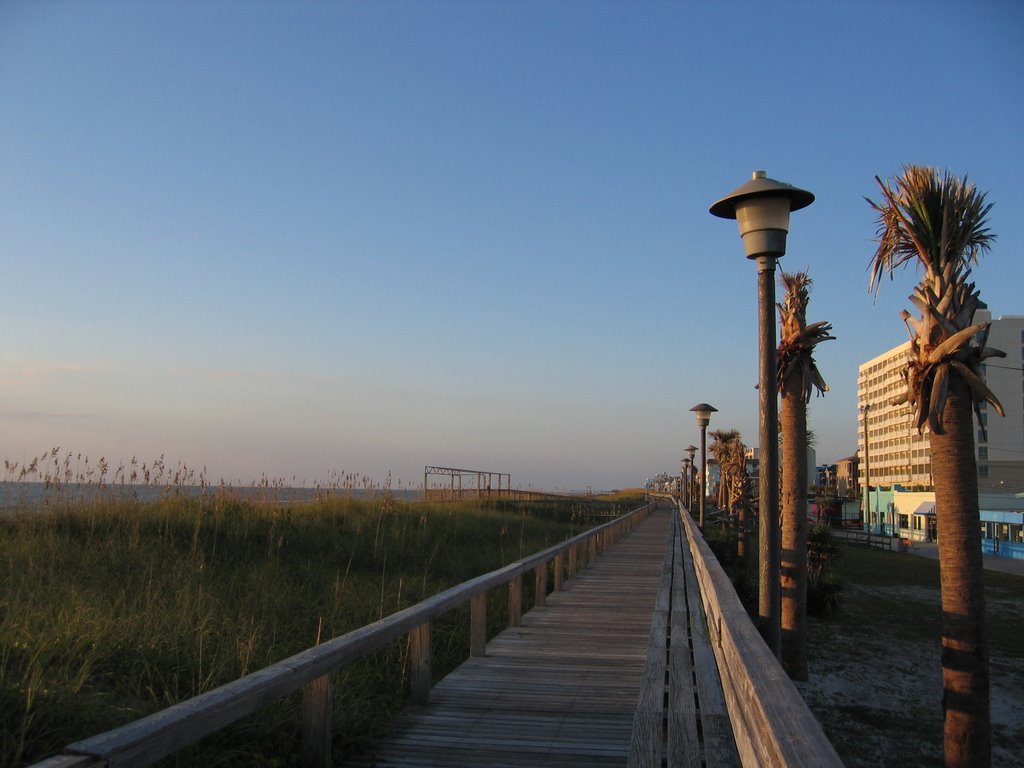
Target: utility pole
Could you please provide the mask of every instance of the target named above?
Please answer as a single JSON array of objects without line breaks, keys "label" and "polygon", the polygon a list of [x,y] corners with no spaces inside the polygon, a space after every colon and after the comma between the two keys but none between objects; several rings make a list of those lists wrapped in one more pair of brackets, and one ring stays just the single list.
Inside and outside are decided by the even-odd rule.
[{"label": "utility pole", "polygon": [[868,526],[869,533],[872,520],[870,506],[870,471],[869,448],[868,414],[870,409],[870,404],[866,402],[862,407],[864,439],[864,465],[865,491],[866,495],[865,500],[865,522]]}]

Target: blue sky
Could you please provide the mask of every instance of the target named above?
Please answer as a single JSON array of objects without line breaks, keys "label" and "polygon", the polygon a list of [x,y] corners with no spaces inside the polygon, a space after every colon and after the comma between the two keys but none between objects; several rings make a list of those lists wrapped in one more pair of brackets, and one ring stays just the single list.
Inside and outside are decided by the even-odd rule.
[{"label": "blue sky", "polygon": [[808,319],[832,321],[836,337],[816,357],[832,391],[811,403],[819,462],[832,461],[856,449],[856,366],[907,338],[898,314],[917,277],[909,270],[872,297],[867,288],[875,225],[864,196],[878,196],[873,176],[892,177],[906,163],[931,164],[970,176],[995,204],[989,221],[999,240],[973,274],[994,315],[1023,314],[1024,78],[1024,6],[1009,0],[893,2],[469,2],[127,2],[3,1],[0,5],[0,318],[0,456],[18,462],[56,446],[113,463],[168,457],[234,483],[267,476],[308,483],[344,470],[417,483],[425,463],[512,473],[513,486],[568,489],[635,486],[659,471],[677,471],[683,447],[699,438],[690,406],[705,400],[719,408],[711,427],[738,428],[749,445],[757,440],[756,276],[733,223],[711,217],[707,207],[759,170],[815,192],[816,203],[793,216],[784,270],[808,268],[815,283]]}]

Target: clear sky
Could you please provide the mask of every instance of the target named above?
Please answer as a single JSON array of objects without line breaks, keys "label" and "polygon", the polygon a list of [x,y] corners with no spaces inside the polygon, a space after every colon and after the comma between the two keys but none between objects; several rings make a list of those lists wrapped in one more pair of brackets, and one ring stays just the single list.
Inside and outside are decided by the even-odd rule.
[{"label": "clear sky", "polygon": [[55,447],[116,463],[166,456],[237,484],[265,475],[295,482],[327,481],[334,470],[420,482],[425,463],[512,473],[513,486],[594,490],[636,485],[660,471],[677,472],[683,446],[700,440],[690,407],[704,400],[719,408],[710,428],[737,428],[750,445],[757,444],[756,276],[733,223],[710,216],[708,207],[759,170],[815,192],[816,203],[793,216],[784,270],[809,269],[814,285],[808,320],[830,320],[837,338],[816,355],[832,391],[811,403],[819,463],[853,454],[857,438],[856,366],[907,338],[898,313],[917,279],[913,269],[884,284],[877,300],[867,290],[875,223],[864,196],[878,197],[874,176],[891,177],[906,163],[931,164],[970,176],[995,204],[989,221],[999,240],[973,274],[994,315],[1024,314],[1024,4],[1011,0],[794,2],[494,1],[346,2],[2,0],[0,15],[0,457],[19,462]]}]

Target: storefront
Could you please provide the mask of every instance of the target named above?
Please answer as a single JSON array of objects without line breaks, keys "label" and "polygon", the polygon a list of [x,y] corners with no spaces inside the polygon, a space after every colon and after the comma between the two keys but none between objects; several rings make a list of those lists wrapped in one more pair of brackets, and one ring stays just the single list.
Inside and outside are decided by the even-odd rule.
[{"label": "storefront", "polygon": [[1024,558],[1024,512],[1018,511],[1007,511],[982,509],[980,513],[982,532],[982,546],[984,554],[995,554],[1008,557]]}]

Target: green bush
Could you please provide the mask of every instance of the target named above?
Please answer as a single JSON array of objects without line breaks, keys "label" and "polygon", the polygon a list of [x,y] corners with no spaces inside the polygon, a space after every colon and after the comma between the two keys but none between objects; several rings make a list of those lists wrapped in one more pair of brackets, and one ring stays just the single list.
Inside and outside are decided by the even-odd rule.
[{"label": "green bush", "polygon": [[807,614],[827,618],[836,614],[840,610],[843,585],[841,577],[833,571],[833,565],[841,552],[829,524],[822,523],[812,527],[808,534],[807,558],[808,566]]}]

